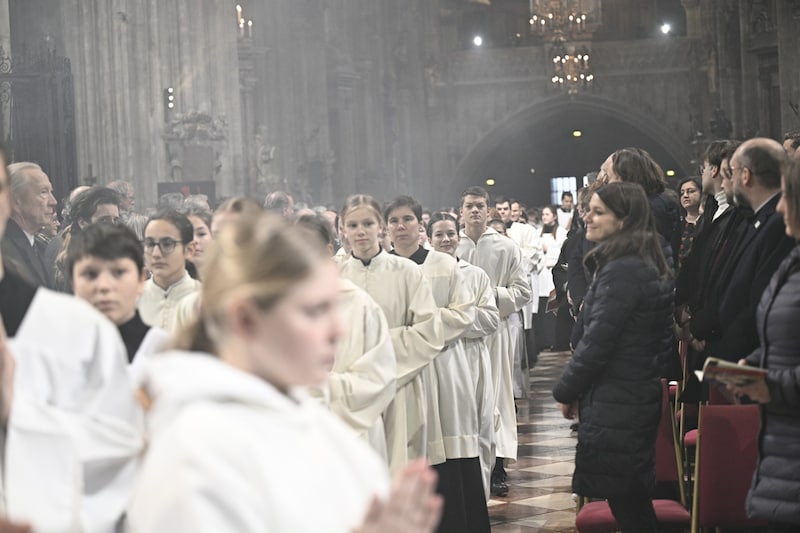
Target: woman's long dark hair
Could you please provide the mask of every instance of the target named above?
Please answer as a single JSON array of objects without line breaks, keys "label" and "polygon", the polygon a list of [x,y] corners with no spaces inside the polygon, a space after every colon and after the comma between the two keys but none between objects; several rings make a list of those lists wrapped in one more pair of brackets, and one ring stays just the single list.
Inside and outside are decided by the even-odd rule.
[{"label": "woman's long dark hair", "polygon": [[589,271],[596,271],[609,262],[625,256],[638,256],[655,267],[661,278],[672,278],[672,271],[663,254],[661,241],[653,220],[648,199],[641,185],[627,182],[616,182],[599,187],[594,193],[616,217],[623,221],[622,228],[597,246],[586,255],[584,263]]},{"label": "woman's long dark hair", "polygon": [[665,191],[667,185],[662,168],[656,163],[647,151],[636,147],[629,147],[615,151],[612,155],[612,161],[613,169],[623,182],[637,183],[643,187],[647,197],[659,194]]}]

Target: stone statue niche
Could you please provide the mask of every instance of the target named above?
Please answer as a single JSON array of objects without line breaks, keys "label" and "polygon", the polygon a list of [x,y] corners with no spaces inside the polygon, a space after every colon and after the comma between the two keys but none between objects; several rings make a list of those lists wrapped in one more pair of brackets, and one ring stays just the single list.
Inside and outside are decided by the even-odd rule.
[{"label": "stone statue niche", "polygon": [[222,117],[215,118],[205,113],[193,112],[174,116],[165,128],[163,136],[166,143],[170,173],[169,178],[172,182],[211,181],[216,182],[222,167],[221,156],[227,137],[228,126],[226,120]]}]

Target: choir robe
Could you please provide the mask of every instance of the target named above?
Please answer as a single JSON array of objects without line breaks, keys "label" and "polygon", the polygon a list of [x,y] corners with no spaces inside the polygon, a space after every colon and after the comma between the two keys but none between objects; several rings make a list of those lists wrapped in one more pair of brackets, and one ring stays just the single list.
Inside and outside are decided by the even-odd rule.
[{"label": "choir robe", "polygon": [[484,489],[487,502],[490,498],[491,476],[495,461],[495,418],[494,397],[490,358],[486,343],[486,337],[496,332],[500,321],[492,284],[487,274],[481,269],[462,259],[458,259],[458,266],[475,303],[475,319],[465,335],[463,342],[468,360],[471,364],[479,418],[479,454],[483,476]]},{"label": "choir robe", "polygon": [[361,525],[373,496],[386,497],[390,485],[386,465],[353,431],[303,390],[293,389],[286,395],[262,379],[239,370],[207,353],[167,352],[149,362],[143,385],[153,403],[148,415],[149,444],[128,514],[128,533],[218,533],[313,532],[350,533]]},{"label": "choir robe", "polygon": [[419,267],[407,259],[381,251],[366,263],[354,256],[342,264],[342,276],[367,292],[383,310],[388,323],[395,353],[397,373],[395,397],[384,412],[384,419],[390,468],[394,473],[411,460],[427,456],[427,437],[425,423],[427,419],[426,399],[429,392],[423,371],[442,350],[444,337],[440,317],[428,283]]},{"label": "choir robe", "polygon": [[140,452],[143,447],[143,416],[129,381],[127,356],[117,328],[89,304],[73,297],[39,288],[9,346],[16,361],[14,398],[6,433],[3,487],[5,492],[7,516],[10,520],[30,523],[36,532],[114,532],[130,499]]},{"label": "choir robe", "polygon": [[333,368],[324,387],[324,397],[331,411],[366,440],[383,459],[387,461],[386,437],[382,414],[395,396],[397,366],[388,324],[381,308],[366,292],[347,279],[341,279],[341,311],[348,329],[346,334],[340,339]]},{"label": "choir robe", "polygon": [[455,259],[441,252],[429,251],[421,266],[424,274],[431,286],[434,300],[439,309],[445,346],[434,362],[425,369],[430,385],[428,400],[428,457],[431,464],[441,464],[447,459],[474,458],[479,456],[478,436],[479,430],[477,406],[472,369],[461,340],[475,319],[474,299],[464,281]]},{"label": "choir robe", "polygon": [[194,316],[196,303],[198,299],[201,286],[201,282],[190,277],[186,272],[183,277],[165,290],[155,284],[152,278],[146,281],[144,290],[138,302],[138,310],[144,322],[150,326],[162,328],[170,333],[176,332]]},{"label": "choir robe", "polygon": [[517,456],[517,439],[516,416],[513,389],[513,353],[508,317],[520,310],[531,297],[531,290],[523,266],[519,247],[510,239],[500,234],[491,228],[487,228],[475,244],[462,229],[458,255],[486,272],[492,282],[496,295],[498,308],[501,320],[497,331],[487,339],[491,361],[493,388],[495,395],[495,406],[499,413],[499,423],[496,435],[496,456],[515,461]]},{"label": "choir robe", "polygon": [[532,329],[532,315],[538,312],[538,274],[544,266],[544,257],[540,235],[533,227],[526,223],[514,222],[507,229],[507,234],[520,248],[523,261],[523,267],[528,276],[531,287],[532,296],[523,308],[523,329]]}]

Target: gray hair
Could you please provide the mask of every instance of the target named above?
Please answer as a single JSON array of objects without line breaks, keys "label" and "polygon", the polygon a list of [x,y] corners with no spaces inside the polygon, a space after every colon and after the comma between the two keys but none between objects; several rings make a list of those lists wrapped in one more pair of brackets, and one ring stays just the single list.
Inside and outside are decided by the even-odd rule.
[{"label": "gray hair", "polygon": [[130,182],[122,180],[114,180],[106,185],[106,187],[113,190],[123,197],[123,198],[131,195],[134,191],[133,185]]},{"label": "gray hair", "polygon": [[29,170],[35,170],[42,171],[42,168],[38,164],[30,162],[18,162],[8,166],[10,189],[12,198],[20,198],[24,196],[26,191],[25,190],[29,182]]}]

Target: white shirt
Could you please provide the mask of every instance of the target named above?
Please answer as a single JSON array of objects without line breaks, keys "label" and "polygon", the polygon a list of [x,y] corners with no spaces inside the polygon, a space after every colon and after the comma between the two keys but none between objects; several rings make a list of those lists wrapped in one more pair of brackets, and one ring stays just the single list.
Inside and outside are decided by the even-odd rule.
[{"label": "white shirt", "polygon": [[138,302],[138,309],[144,323],[152,327],[158,327],[172,334],[190,319],[192,315],[194,302],[201,287],[201,283],[185,273],[181,279],[166,289],[159,287],[152,278],[146,281],[144,290]]}]

